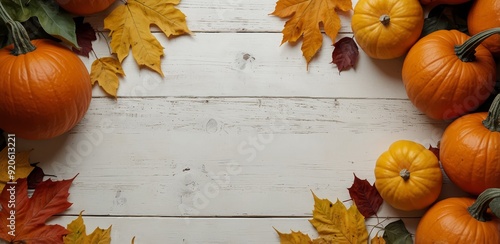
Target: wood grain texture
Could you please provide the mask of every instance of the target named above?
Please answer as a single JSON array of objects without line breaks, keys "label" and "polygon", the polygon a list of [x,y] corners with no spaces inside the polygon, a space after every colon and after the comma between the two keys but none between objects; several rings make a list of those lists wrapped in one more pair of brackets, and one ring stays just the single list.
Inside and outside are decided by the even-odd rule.
[{"label": "wood grain texture", "polygon": [[[313,238],[318,237],[308,220],[309,218],[232,218],[175,218],[153,217],[97,217],[83,216],[87,229],[87,233],[93,231],[95,227],[107,228],[112,224],[111,238],[113,243],[130,243],[130,241],[135,235],[135,244],[167,243],[170,244],[176,243],[181,244],[272,244],[279,243],[279,238],[274,229],[275,228],[283,233],[289,233],[291,230],[296,231],[300,230]],[[76,217],[58,217],[51,222],[64,226]],[[413,229],[418,225],[418,219],[412,218],[403,218],[404,223],[408,228]],[[377,225],[377,220],[373,219],[366,222],[370,231],[376,223]],[[390,219],[379,219],[385,224],[398,220],[400,218],[392,218]],[[371,232],[372,236],[377,233],[378,229]]]},{"label": "wood grain texture", "polygon": [[[446,124],[433,121],[418,113],[408,101],[384,99],[247,98],[121,98],[116,102],[106,98],[94,98],[83,122],[68,134],[50,141],[36,142],[23,141],[19,144],[34,149],[32,156],[47,172],[61,178],[69,178],[79,173],[72,188],[71,199],[75,204],[69,213],[76,214],[83,208],[90,215],[165,216],[307,216],[312,203],[311,190],[326,198],[349,200],[347,189],[352,183],[354,173],[373,182],[373,169],[375,160],[396,139],[410,139],[426,145],[436,145]],[[420,216],[421,212],[403,213],[386,207],[378,216]],[[99,201],[89,196],[99,196]],[[447,189],[454,189],[448,182]]]},{"label": "wood grain texture", "polygon": [[[177,7],[187,16],[186,18],[189,28],[195,32],[214,32],[218,33],[225,32],[281,32],[286,20],[271,15],[275,8],[276,4],[276,0],[255,0],[251,1],[241,0],[190,0],[188,1],[182,1]],[[102,19],[115,7],[122,2],[117,1],[117,3],[109,9],[97,15],[87,17],[87,21],[91,23],[97,30],[103,30],[103,23]],[[352,11],[347,12],[338,12],[341,19],[341,27],[340,32],[351,32],[350,22],[350,18]],[[358,0],[353,0],[353,7]]]},{"label": "wood grain texture", "polygon": [[[403,59],[387,60],[375,60],[368,57],[362,51],[355,69],[339,73],[331,58],[333,49],[332,42],[325,39],[322,49],[309,65],[308,70],[299,46],[279,45],[282,37],[280,33],[197,33],[192,36],[183,36],[169,40],[160,34],[154,34],[165,48],[165,57],[161,60],[165,78],[147,69],[140,70],[130,55],[123,64],[126,75],[121,81],[118,93],[119,97],[192,96],[258,96],[289,97],[293,96],[308,97],[390,98],[408,99],[401,80],[401,70]],[[94,47],[98,56],[103,57],[110,55],[106,39],[100,38]],[[101,89],[96,86],[94,90],[94,96],[103,96]],[[84,59],[88,68],[94,59]],[[350,35],[339,35],[340,38]]]}]

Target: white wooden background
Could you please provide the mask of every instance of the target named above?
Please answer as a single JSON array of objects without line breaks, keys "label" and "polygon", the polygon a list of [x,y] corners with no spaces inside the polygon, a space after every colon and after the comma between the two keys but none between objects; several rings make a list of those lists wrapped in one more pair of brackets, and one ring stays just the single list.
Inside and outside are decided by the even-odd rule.
[{"label": "white wooden background", "polygon": [[[122,79],[117,100],[109,98],[96,86],[90,109],[82,122],[68,134],[48,141],[19,141],[20,149],[33,148],[32,161],[39,161],[46,173],[56,175],[58,179],[67,179],[79,174],[70,190],[70,201],[75,204],[63,215],[55,218],[51,222],[66,225],[83,209],[87,230],[112,225],[112,243],[129,243],[135,235],[137,243],[280,243],[273,227],[281,231],[301,230],[313,236],[317,236],[307,220],[311,218],[313,206],[312,190],[321,198],[349,200],[347,188],[351,186],[354,173],[362,179],[374,180],[373,171],[375,160],[393,142],[399,139],[414,140],[427,146],[437,144],[446,123],[430,120],[415,109],[408,100],[401,81],[402,59],[384,61],[370,59],[362,51],[356,68],[339,73],[331,62],[332,42],[325,38],[320,54],[310,63],[308,71],[299,46],[280,45],[285,20],[269,15],[274,10],[275,0],[183,0],[178,7],[187,15],[188,25],[194,34],[168,40],[159,33],[155,34],[165,47],[165,57],[162,61],[165,78],[147,70],[139,70],[130,56],[123,65],[127,76]],[[412,233],[423,211],[400,212],[384,204],[379,212],[380,220],[390,217],[385,223],[402,218]],[[109,56],[107,39],[100,35],[94,46],[97,56]],[[344,14],[340,37],[352,36],[349,14]],[[464,195],[445,180],[442,197]],[[102,30],[102,15],[86,18],[97,29]],[[89,68],[94,58],[82,58]],[[368,223],[374,225],[378,220],[369,218]]]}]

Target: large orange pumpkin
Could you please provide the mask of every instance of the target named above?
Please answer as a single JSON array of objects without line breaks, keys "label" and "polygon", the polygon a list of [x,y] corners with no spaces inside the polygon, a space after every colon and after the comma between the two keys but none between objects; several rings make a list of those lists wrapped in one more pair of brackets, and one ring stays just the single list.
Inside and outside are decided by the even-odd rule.
[{"label": "large orange pumpkin", "polygon": [[441,191],[442,185],[442,173],[437,158],[434,153],[427,149],[422,145],[413,141],[403,140],[399,140],[390,145],[389,149],[380,155],[376,162],[375,171],[375,186],[384,200],[389,204],[395,208],[408,211],[422,209],[432,204],[438,197]]},{"label": "large orange pumpkin", "polygon": [[465,191],[472,194],[478,195],[487,188],[500,187],[500,95],[497,96],[492,104],[489,112],[482,112],[464,115],[451,123],[446,129],[443,134],[440,145],[440,159],[444,170],[452,182]]},{"label": "large orange pumpkin", "polygon": [[415,244],[442,243],[448,243],[452,244],[457,243],[500,243],[500,219],[487,211],[489,202],[496,197],[500,197],[500,189],[496,188],[492,188],[487,190],[476,199],[468,198],[448,198],[440,201],[431,207],[424,215],[421,219],[416,229],[415,240]]},{"label": "large orange pumpkin", "polygon": [[59,5],[60,6],[67,11],[73,14],[80,15],[89,15],[97,13],[102,11],[106,9],[112,5],[116,0],[56,0]]},{"label": "large orange pumpkin", "polygon": [[91,85],[89,73],[82,61],[72,52],[67,48],[53,41],[47,40],[38,40],[30,41],[26,32],[19,22],[12,22],[9,26],[10,31],[14,36],[14,44],[0,50],[0,128],[21,138],[32,139],[48,139],[63,134],[75,126],[83,117],[89,106],[91,98]]},{"label": "large orange pumpkin", "polygon": [[404,60],[402,71],[402,78],[408,97],[417,108],[431,118],[441,120],[453,119],[476,109],[489,97],[494,88],[496,77],[496,64],[490,52],[480,44],[482,40],[496,33],[500,33],[500,28],[496,28],[478,34],[472,37],[456,30],[441,30],[433,32],[419,40],[410,50]]},{"label": "large orange pumpkin", "polygon": [[417,0],[359,0],[355,6],[352,18],[351,25],[354,35],[356,41],[363,51],[372,58],[381,59],[391,59],[403,56],[418,39],[423,28],[424,18],[423,9]]},{"label": "large orange pumpkin", "polygon": [[[496,27],[500,27],[500,0],[477,0],[473,2],[469,12],[467,20],[468,29],[469,33],[473,35],[478,33],[484,30]],[[492,54],[497,57],[500,57],[500,35],[494,35],[484,40],[482,44],[489,49]]]}]

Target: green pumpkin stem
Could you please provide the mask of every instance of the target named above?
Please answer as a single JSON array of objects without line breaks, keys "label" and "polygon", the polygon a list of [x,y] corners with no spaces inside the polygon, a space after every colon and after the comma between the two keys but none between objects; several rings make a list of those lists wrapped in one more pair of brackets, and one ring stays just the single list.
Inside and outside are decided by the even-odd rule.
[{"label": "green pumpkin stem", "polygon": [[28,53],[34,51],[36,48],[31,42],[28,34],[26,30],[20,22],[13,20],[7,12],[0,0],[0,18],[4,21],[7,26],[9,33],[12,37],[14,43],[14,47],[11,53],[15,56]]},{"label": "green pumpkin stem", "polygon": [[497,94],[489,109],[487,118],[482,122],[484,126],[488,129],[493,132],[500,132],[500,94]]},{"label": "green pumpkin stem", "polygon": [[475,60],[475,49],[480,45],[482,41],[494,34],[500,34],[500,27],[498,27],[494,28],[488,29],[476,34],[471,37],[461,45],[459,45],[455,46],[455,52],[461,61],[466,62],[471,62]]},{"label": "green pumpkin stem", "polygon": [[496,198],[500,197],[500,188],[489,188],[484,191],[479,195],[474,203],[469,207],[467,209],[471,216],[478,220],[478,221],[485,222],[491,219],[490,215],[487,212],[489,204],[494,198]]}]

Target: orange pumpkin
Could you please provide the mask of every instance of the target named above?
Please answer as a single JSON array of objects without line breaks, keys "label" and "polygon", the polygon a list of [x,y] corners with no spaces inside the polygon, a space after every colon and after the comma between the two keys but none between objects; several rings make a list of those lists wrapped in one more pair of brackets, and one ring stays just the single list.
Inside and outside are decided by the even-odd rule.
[{"label": "orange pumpkin", "polygon": [[433,32],[419,40],[410,50],[404,60],[402,71],[402,78],[408,97],[417,108],[431,118],[439,120],[446,120],[455,118],[477,109],[490,95],[494,88],[496,77],[496,64],[490,52],[480,44],[482,40],[496,33],[500,33],[500,28],[494,28],[470,37],[463,33],[456,30],[441,30]]},{"label": "orange pumpkin", "polygon": [[13,34],[14,44],[0,50],[0,92],[0,128],[21,138],[32,139],[48,139],[63,134],[75,126],[83,117],[89,106],[91,98],[91,85],[89,73],[81,60],[67,48],[53,41],[47,40],[38,40],[30,41],[26,32],[19,22],[10,22],[8,26],[11,34]]},{"label": "orange pumpkin", "polygon": [[97,13],[102,11],[106,9],[112,5],[116,0],[56,0],[60,7],[73,14],[78,15],[89,15]]},{"label": "orange pumpkin", "polygon": [[[500,27],[500,0],[478,0],[474,1],[469,11],[467,21],[468,29],[469,33],[473,35],[478,33],[484,30],[496,27]],[[500,35],[494,35],[484,40],[482,44],[489,49],[492,54],[497,57],[500,57]]]},{"label": "orange pumpkin", "polygon": [[377,160],[374,172],[375,174],[375,186],[384,200],[389,204],[395,208],[408,211],[422,209],[432,204],[438,197],[441,191],[442,185],[442,173],[437,158],[434,153],[427,149],[422,145],[412,141],[404,140],[399,140],[390,145],[389,150],[381,154]]},{"label": "orange pumpkin", "polygon": [[424,18],[423,9],[417,0],[359,0],[355,7],[351,22],[351,25],[354,35],[356,41],[363,51],[370,57],[378,59],[390,59],[403,56],[418,39],[423,28]]},{"label": "orange pumpkin", "polygon": [[487,211],[489,202],[496,197],[500,197],[500,188],[489,189],[479,196],[476,200],[471,198],[448,198],[440,201],[434,205],[424,214],[419,223],[416,230],[415,239],[415,244],[442,243],[500,243],[500,219]]},{"label": "orange pumpkin", "polygon": [[482,192],[487,188],[500,187],[500,95],[497,95],[488,112],[482,112],[465,115],[452,122],[446,129],[443,134],[440,144],[440,159],[444,170],[452,182],[465,191],[469,193],[477,195]]}]

